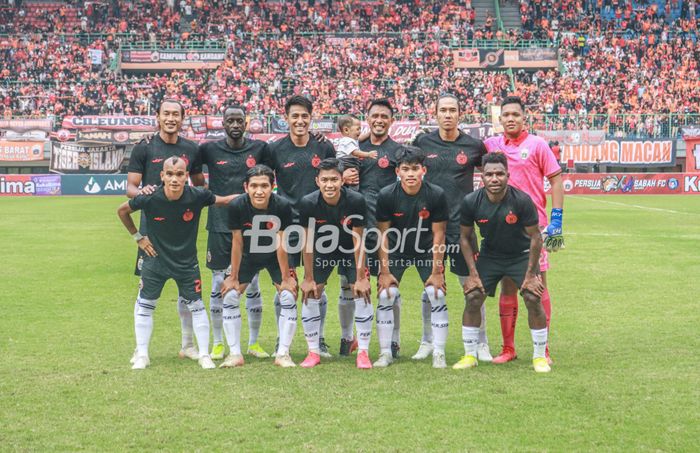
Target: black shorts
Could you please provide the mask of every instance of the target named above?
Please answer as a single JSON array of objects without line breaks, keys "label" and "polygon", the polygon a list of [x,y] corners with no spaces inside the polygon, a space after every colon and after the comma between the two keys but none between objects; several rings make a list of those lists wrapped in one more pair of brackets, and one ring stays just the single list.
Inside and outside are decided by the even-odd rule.
[{"label": "black shorts", "polygon": [[[288,251],[288,262],[290,269],[295,269],[303,264],[302,256],[302,252],[290,253]],[[291,233],[288,238],[289,246],[293,248],[298,246],[300,239],[299,235],[296,233]]]},{"label": "black shorts", "polygon": [[367,267],[369,274],[373,276],[377,276],[379,272],[380,263],[379,259],[378,250],[379,248],[377,244],[378,240],[377,234],[372,233],[368,233],[365,238],[365,250],[368,250],[372,252],[367,252]]},{"label": "black shorts", "polygon": [[480,255],[476,263],[477,270],[483,286],[488,296],[494,296],[497,285],[504,277],[510,277],[519,288],[522,284],[528,268],[529,258],[529,254],[523,254],[522,256],[511,258],[496,258]]},{"label": "black shorts", "polygon": [[430,255],[414,256],[415,257],[407,256],[389,255],[389,269],[392,275],[400,282],[405,271],[407,269],[412,266],[415,266],[424,284],[433,272],[433,256],[431,253]]},{"label": "black shorts", "polygon": [[139,247],[137,249],[137,254],[135,266],[134,271],[134,275],[139,276],[143,275],[142,274],[142,269],[144,260],[147,256],[145,252]]},{"label": "black shorts", "polygon": [[337,267],[339,275],[345,276],[347,280],[350,284],[354,284],[357,278],[355,255],[336,253],[326,255],[316,254],[314,257],[313,269],[314,279],[317,284],[325,284],[333,270]]},{"label": "black shorts", "polygon": [[232,233],[227,233],[209,232],[208,237],[207,246],[206,267],[212,270],[226,270],[230,264],[231,260]]},{"label": "black shorts", "polygon": [[166,282],[171,278],[175,280],[180,297],[184,298],[190,301],[194,301],[202,299],[201,292],[201,279],[199,267],[186,271],[175,273],[166,269],[160,265],[154,259],[145,259],[141,270],[140,297],[150,300],[155,300],[159,299],[163,288]]},{"label": "black shorts", "polygon": [[250,283],[252,280],[261,270],[266,269],[270,276],[273,283],[278,285],[281,283],[282,279],[281,271],[276,257],[267,261],[258,261],[252,260],[244,256],[241,260],[238,279],[239,283]]},{"label": "black shorts", "polygon": [[456,275],[461,277],[465,277],[469,275],[469,271],[466,262],[462,253],[461,248],[459,242],[455,242],[453,243],[449,243],[446,245],[447,249],[445,256],[445,261],[449,261],[450,272]]}]

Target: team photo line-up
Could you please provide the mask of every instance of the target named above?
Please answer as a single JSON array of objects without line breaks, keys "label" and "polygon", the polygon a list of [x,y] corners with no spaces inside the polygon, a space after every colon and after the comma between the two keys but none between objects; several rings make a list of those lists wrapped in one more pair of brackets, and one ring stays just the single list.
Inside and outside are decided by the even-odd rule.
[{"label": "team photo line-up", "polygon": [[[196,359],[202,368],[229,367],[243,366],[241,301],[244,295],[249,331],[247,355],[262,358],[271,357],[258,342],[263,310],[258,274],[265,269],[275,286],[274,304],[277,321],[277,343],[273,353],[275,366],[296,367],[289,352],[298,324],[298,301],[301,306],[301,324],[309,352],[299,366],[311,369],[332,355],[324,335],[328,298],[325,286],[334,268],[340,279],[338,309],[341,331],[339,354],[345,357],[357,351],[356,368],[388,367],[399,356],[402,299],[421,299],[422,339],[413,360],[432,358],[433,368],[446,368],[445,348],[448,335],[446,264],[457,277],[464,302],[462,322],[464,353],[453,369],[473,368],[480,362],[506,363],[517,358],[514,341],[519,292],[527,308],[533,346],[533,365],[535,372],[551,372],[548,336],[552,304],[547,287],[548,253],[563,248],[563,190],[560,165],[545,140],[525,131],[525,107],[518,97],[507,97],[501,104],[500,122],[505,134],[480,141],[459,130],[460,104],[458,97],[444,93],[436,101],[437,130],[419,134],[406,146],[388,137],[395,111],[387,99],[370,100],[366,113],[369,132],[361,135],[361,123],[355,116],[345,115],[337,121],[342,138],[334,144],[309,130],[314,105],[307,98],[293,95],[284,106],[290,134],[272,144],[246,138],[246,111],[241,105],[228,106],[222,114],[226,139],[199,145],[179,135],[186,111],[180,101],[164,99],[157,109],[159,132],[134,147],[128,166],[127,201],[119,206],[117,215],[139,246],[135,273],[141,277],[134,312],[136,347],[131,360],[132,369],[147,369],[155,308],[167,279],[176,280],[182,335],[180,358]],[[484,299],[493,295],[500,282],[499,310],[503,343],[501,353],[492,358],[486,334]],[[201,294],[201,279],[196,246],[201,210],[208,206],[206,264],[213,277],[208,313]],[[420,295],[401,292],[402,276],[409,267],[415,267],[425,287]],[[380,356],[372,363],[368,353],[375,317]],[[547,218],[544,178],[551,184],[552,210]],[[484,188],[473,190],[474,169],[479,168]],[[141,210],[138,229],[130,214]],[[483,238],[478,248],[474,224]],[[204,179],[203,164],[208,168],[208,182]],[[374,292],[369,277],[377,277]]]}]

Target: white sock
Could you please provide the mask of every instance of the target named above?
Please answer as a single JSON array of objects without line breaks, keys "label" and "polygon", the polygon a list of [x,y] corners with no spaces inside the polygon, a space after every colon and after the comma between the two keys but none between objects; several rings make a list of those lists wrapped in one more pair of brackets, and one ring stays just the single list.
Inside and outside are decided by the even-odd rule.
[{"label": "white sock", "polygon": [[433,332],[431,323],[432,309],[430,300],[428,296],[424,290],[421,296],[421,309],[423,330],[422,331],[422,342],[424,343],[433,344]]},{"label": "white sock", "polygon": [[188,307],[192,315],[192,319],[195,337],[196,337],[200,356],[209,355],[209,345],[210,325],[208,316],[203,301],[200,299],[195,301],[188,301]]},{"label": "white sock", "polygon": [[426,291],[431,303],[431,322],[433,333],[433,340],[434,352],[440,352],[444,353],[447,339],[449,321],[445,295],[442,289],[437,289],[437,297],[435,297],[435,292],[434,287],[429,286],[424,289]]},{"label": "white sock", "polygon": [[137,348],[137,356],[149,356],[149,351],[148,350],[151,336],[153,331],[153,313],[156,306],[157,300],[152,300],[144,299],[139,297],[136,303],[136,307],[134,315],[134,323]]},{"label": "white sock", "polygon": [[355,309],[355,301],[350,287],[345,277],[341,276],[341,290],[339,295],[338,308],[341,331],[341,338],[350,341],[354,338],[353,331],[353,325]]},{"label": "white sock", "polygon": [[275,312],[276,321],[278,326],[278,335],[277,333],[278,338],[280,337],[281,333],[280,328],[279,330],[280,322],[280,318],[281,308],[280,304],[279,293],[277,292],[276,291],[273,301]]},{"label": "white sock", "polygon": [[309,351],[317,353],[319,352],[320,334],[319,336],[320,320],[320,303],[319,299],[314,299],[308,298],[306,304],[302,304],[302,308],[301,312],[302,316],[302,324]]},{"label": "white sock", "polygon": [[[481,310],[481,323],[479,329],[480,329],[479,334],[479,344],[488,344],[488,340],[486,330],[486,305],[482,303]],[[467,276],[458,276],[461,288],[463,287],[467,279]]]},{"label": "white sock", "polygon": [[279,348],[277,352],[279,357],[288,354],[296,330],[297,320],[297,310],[296,301],[292,293],[285,290],[280,295],[280,305],[281,309],[279,326],[280,336]]},{"label": "white sock", "polygon": [[182,339],[181,344],[183,349],[194,346],[194,336],[192,315],[188,307],[185,299],[179,296],[178,299],[178,312],[181,322]]},{"label": "white sock", "polygon": [[223,335],[222,330],[223,324],[223,320],[222,316],[223,310],[222,306],[223,302],[221,294],[221,289],[225,276],[224,271],[212,271],[212,287],[209,310],[210,310],[211,324],[214,344],[223,344]]},{"label": "white sock", "polygon": [[479,327],[474,327],[462,326],[462,337],[465,351],[465,355],[470,355],[474,357],[477,357],[478,344],[479,340]]},{"label": "white sock", "polygon": [[402,300],[400,295],[396,297],[393,307],[394,319],[394,323],[392,335],[392,341],[400,345],[400,324],[401,306]]},{"label": "white sock", "polygon": [[249,337],[248,344],[251,345],[257,343],[262,322],[263,304],[258,281],[258,274],[256,274],[249,285],[246,290],[246,307],[248,315]]},{"label": "white sock", "polygon": [[230,290],[225,296],[223,302],[223,328],[225,332],[231,355],[241,355],[240,333],[242,326],[242,322],[240,308],[240,296],[236,290]]},{"label": "white sock", "polygon": [[321,318],[319,332],[320,338],[325,338],[324,333],[326,316],[327,310],[328,300],[325,288],[321,295],[319,307],[320,307],[320,314]]},{"label": "white sock", "polygon": [[371,303],[367,303],[364,298],[357,298],[353,300],[355,309],[354,313],[358,339],[358,346],[359,350],[368,350],[370,342],[372,330],[373,310]]},{"label": "white sock", "polygon": [[392,287],[387,290],[384,290],[379,294],[378,301],[376,321],[377,323],[377,331],[380,353],[391,353],[391,342],[394,318],[393,307],[395,300],[399,293],[397,288]]},{"label": "white sock", "polygon": [[533,358],[544,358],[547,342],[548,334],[548,330],[546,327],[542,329],[530,329],[533,342]]}]

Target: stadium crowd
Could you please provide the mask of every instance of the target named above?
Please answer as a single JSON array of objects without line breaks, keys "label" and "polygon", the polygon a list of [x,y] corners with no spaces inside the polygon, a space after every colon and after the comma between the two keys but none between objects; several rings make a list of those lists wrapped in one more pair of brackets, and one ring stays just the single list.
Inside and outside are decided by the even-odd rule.
[{"label": "stadium crowd", "polygon": [[[532,112],[579,115],[676,112],[697,113],[700,102],[700,45],[697,40],[698,1],[625,0],[521,0],[523,31],[500,32],[491,17],[478,27],[469,1],[406,2],[306,1],[283,5],[277,2],[244,2],[233,6],[227,1],[114,1],[106,2],[70,1],[36,10],[38,4],[5,5],[0,11],[0,23],[8,34],[0,40],[0,112],[4,117],[26,115],[146,114],[165,96],[188,99],[188,114],[215,114],[230,100],[242,103],[253,113],[280,114],[284,99],[295,93],[313,98],[317,115],[362,111],[367,98],[385,96],[392,99],[400,116],[424,117],[434,110],[430,100],[447,90],[463,97],[465,114],[486,114],[487,107],[513,91],[526,99]],[[120,40],[190,40],[202,33],[210,37],[225,36],[227,59],[218,69],[162,74],[123,74],[116,71]],[[513,83],[505,72],[454,69],[449,38],[457,36],[473,39],[556,39],[561,53],[561,69],[516,72]],[[315,33],[334,30],[363,32],[352,37]],[[84,31],[103,33],[86,41]],[[646,120],[639,128],[654,128]],[[132,32],[131,39],[119,34]]]}]

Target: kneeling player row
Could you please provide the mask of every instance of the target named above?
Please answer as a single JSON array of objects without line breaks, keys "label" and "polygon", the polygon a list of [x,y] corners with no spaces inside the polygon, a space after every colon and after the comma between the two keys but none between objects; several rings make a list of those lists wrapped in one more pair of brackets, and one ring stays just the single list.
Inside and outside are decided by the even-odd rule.
[{"label": "kneeling player row", "polygon": [[[141,287],[135,313],[137,345],[133,368],[145,368],[148,364],[148,346],[152,329],[152,313],[166,279],[174,278],[192,316],[193,329],[199,345],[199,361],[203,368],[215,367],[208,353],[209,325],[201,294],[195,244],[199,215],[204,205],[227,205],[232,244],[230,274],[223,283],[223,325],[231,353],[222,366],[237,366],[243,363],[240,347],[240,298],[259,270],[267,269],[276,287],[280,300],[279,341],[275,363],[284,367],[295,366],[288,354],[297,324],[297,294],[302,298],[302,324],[310,352],[301,365],[310,368],[320,363],[320,338],[319,329],[321,298],[328,276],[336,266],[349,296],[354,299],[359,348],[358,363],[359,368],[372,368],[367,352],[373,315],[364,230],[366,211],[363,197],[342,185],[342,176],[335,158],[320,162],[316,180],[319,190],[305,197],[295,211],[289,202],[271,192],[275,174],[263,165],[252,167],[246,175],[245,193],[240,196],[221,197],[185,185],[187,174],[184,163],[173,157],[164,163],[163,186],[151,195],[141,195],[120,206],[119,216],[147,255],[143,263]],[[482,304],[501,279],[510,278],[520,287],[527,306],[534,345],[534,366],[537,371],[550,371],[544,352],[547,336],[546,321],[540,300],[543,289],[538,264],[542,244],[535,205],[525,193],[509,186],[506,157],[496,152],[485,156],[482,176],[485,187],[465,197],[461,207],[461,256],[470,272],[462,281],[466,301],[463,319],[464,356],[453,368],[476,367]],[[388,366],[392,360],[393,305],[399,296],[400,279],[407,268],[415,266],[423,281],[431,307],[431,322],[434,333],[433,367],[444,368],[448,323],[444,269],[446,224],[450,215],[445,195],[441,188],[422,181],[425,170],[421,150],[405,146],[397,155],[397,182],[382,189],[377,200],[378,282],[377,331],[381,355],[373,366]],[[149,237],[139,237],[129,213],[143,208]],[[479,226],[483,239],[478,262],[471,241],[475,221]],[[290,241],[285,232],[293,224],[303,225],[303,233]],[[303,259],[304,277],[298,285],[294,269]],[[303,247],[301,255],[288,253],[288,245],[297,242]]]}]

